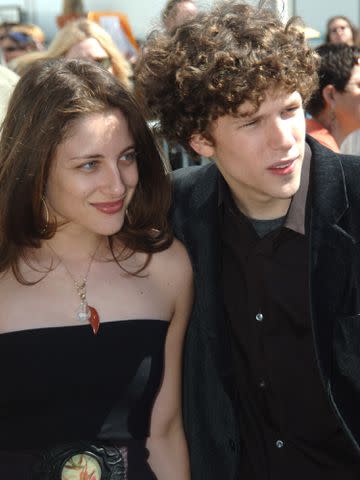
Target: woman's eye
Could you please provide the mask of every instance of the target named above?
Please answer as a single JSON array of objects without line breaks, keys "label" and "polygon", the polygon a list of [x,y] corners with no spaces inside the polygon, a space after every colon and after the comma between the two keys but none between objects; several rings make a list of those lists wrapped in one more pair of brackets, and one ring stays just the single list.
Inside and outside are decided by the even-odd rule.
[{"label": "woman's eye", "polygon": [[120,157],[120,160],[127,163],[133,163],[135,160],[136,162],[136,153],[135,151],[131,151],[124,154]]},{"label": "woman's eye", "polygon": [[91,171],[95,169],[97,165],[97,161],[90,161],[86,163],[81,165],[80,166],[79,168],[85,171]]}]

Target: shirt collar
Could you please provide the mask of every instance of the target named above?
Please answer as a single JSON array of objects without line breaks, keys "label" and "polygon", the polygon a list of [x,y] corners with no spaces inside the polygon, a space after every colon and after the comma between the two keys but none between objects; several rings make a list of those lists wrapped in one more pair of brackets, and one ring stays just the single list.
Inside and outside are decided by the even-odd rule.
[{"label": "shirt collar", "polygon": [[305,234],[305,216],[306,200],[309,187],[309,180],[311,157],[311,151],[309,146],[306,142],[305,147],[304,158],[302,166],[300,185],[298,190],[293,197],[288,211],[284,225],[285,227],[303,235]]},{"label": "shirt collar", "polygon": [[[309,181],[311,157],[311,151],[309,145],[305,142],[305,148],[301,174],[300,185],[298,190],[293,197],[284,223],[284,227],[303,235],[305,234],[305,214],[306,200],[309,187]],[[234,202],[231,196],[230,190],[223,176],[220,173],[219,177],[218,188],[218,206],[225,205],[233,206]]]}]

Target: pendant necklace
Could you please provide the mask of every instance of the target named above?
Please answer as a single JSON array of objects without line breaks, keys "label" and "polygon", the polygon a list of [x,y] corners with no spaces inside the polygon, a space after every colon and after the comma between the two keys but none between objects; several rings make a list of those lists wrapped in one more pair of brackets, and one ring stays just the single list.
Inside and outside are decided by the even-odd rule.
[{"label": "pendant necklace", "polygon": [[100,241],[91,257],[84,277],[80,280],[76,280],[72,273],[68,268],[64,261],[49,243],[48,246],[55,255],[61,264],[64,266],[65,270],[72,280],[78,295],[80,298],[80,305],[76,311],[75,316],[76,320],[82,322],[89,321],[93,331],[94,335],[96,335],[99,329],[100,324],[100,320],[99,315],[95,307],[89,305],[87,299],[87,281],[88,277],[93,261],[98,250],[101,242]]}]

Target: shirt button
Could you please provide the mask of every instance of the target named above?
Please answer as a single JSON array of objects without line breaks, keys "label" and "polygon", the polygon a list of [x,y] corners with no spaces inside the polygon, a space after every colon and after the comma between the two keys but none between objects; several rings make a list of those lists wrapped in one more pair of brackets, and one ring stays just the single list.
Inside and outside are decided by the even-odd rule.
[{"label": "shirt button", "polygon": [[262,322],[264,317],[263,318],[263,314],[262,313],[258,313],[256,316],[256,320],[259,322]]},{"label": "shirt button", "polygon": [[281,440],[277,440],[276,443],[276,447],[280,449],[284,447],[284,442]]},{"label": "shirt button", "polygon": [[236,445],[234,440],[233,439],[229,439],[229,445],[230,449],[234,452],[236,448]]}]

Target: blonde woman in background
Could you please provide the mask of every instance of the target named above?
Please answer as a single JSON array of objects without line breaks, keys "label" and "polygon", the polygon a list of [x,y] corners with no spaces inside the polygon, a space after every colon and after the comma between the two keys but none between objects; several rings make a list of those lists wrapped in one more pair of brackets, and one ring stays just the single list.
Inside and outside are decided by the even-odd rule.
[{"label": "blonde woman in background", "polygon": [[110,71],[121,82],[128,88],[131,86],[130,80],[132,73],[130,65],[121,52],[118,50],[110,36],[105,30],[96,23],[86,19],[81,19],[69,23],[57,33],[47,50],[43,52],[31,52],[15,59],[9,66],[21,76],[28,66],[38,60],[54,59],[62,57],[69,58],[82,58],[95,61]]}]

